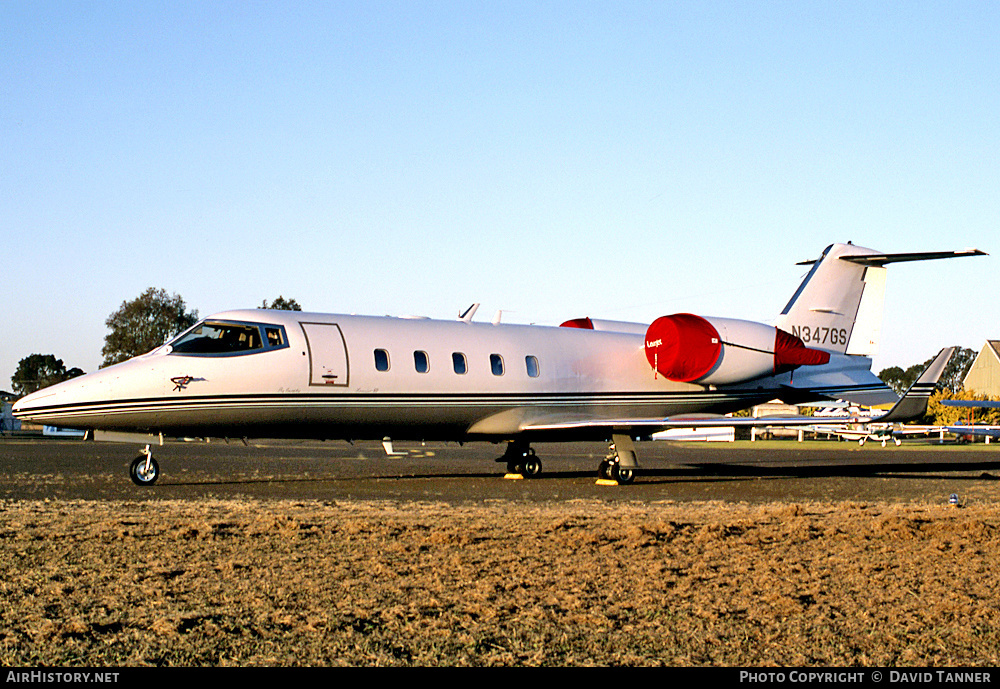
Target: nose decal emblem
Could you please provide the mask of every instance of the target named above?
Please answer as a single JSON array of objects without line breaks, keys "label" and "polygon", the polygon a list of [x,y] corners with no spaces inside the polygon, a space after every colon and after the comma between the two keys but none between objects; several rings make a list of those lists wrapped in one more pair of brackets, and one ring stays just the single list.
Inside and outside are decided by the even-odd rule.
[{"label": "nose decal emblem", "polygon": [[176,386],[172,389],[175,391],[180,391],[185,389],[191,382],[195,380],[192,376],[180,376],[178,377],[174,377],[169,380]]}]

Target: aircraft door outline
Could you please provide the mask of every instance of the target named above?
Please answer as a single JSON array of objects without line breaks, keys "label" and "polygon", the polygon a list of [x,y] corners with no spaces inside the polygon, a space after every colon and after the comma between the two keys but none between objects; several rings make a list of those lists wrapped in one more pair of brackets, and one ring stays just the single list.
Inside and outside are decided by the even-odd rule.
[{"label": "aircraft door outline", "polygon": [[346,343],[339,325],[331,323],[300,322],[306,341],[309,358],[309,386],[330,386],[345,387],[349,385],[349,362]]}]

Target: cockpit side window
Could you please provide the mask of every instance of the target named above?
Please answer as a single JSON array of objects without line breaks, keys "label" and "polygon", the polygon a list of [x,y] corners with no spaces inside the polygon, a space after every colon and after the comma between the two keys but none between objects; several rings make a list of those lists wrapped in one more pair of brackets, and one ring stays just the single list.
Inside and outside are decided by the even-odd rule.
[{"label": "cockpit side window", "polygon": [[282,326],[216,321],[204,321],[180,336],[170,344],[172,354],[202,356],[231,356],[255,353],[287,347],[287,340]]},{"label": "cockpit side window", "polygon": [[268,346],[272,348],[282,347],[285,345],[284,332],[281,327],[273,326],[265,326],[264,330]]}]

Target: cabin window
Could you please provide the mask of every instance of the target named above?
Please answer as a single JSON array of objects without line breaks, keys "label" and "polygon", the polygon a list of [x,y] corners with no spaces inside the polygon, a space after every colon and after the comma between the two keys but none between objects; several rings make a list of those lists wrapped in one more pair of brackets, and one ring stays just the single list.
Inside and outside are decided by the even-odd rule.
[{"label": "cabin window", "polygon": [[375,368],[379,371],[389,371],[389,357],[388,352],[384,349],[375,349],[374,352]]},{"label": "cabin window", "polygon": [[[278,326],[218,321],[206,321],[198,324],[176,338],[170,345],[170,354],[197,356],[231,356],[255,353],[274,349],[288,347],[283,326]],[[262,329],[265,333],[262,338]]]},{"label": "cabin window", "polygon": [[495,376],[500,376],[504,375],[504,364],[502,356],[494,353],[490,355],[491,368],[492,372]]},{"label": "cabin window", "polygon": [[428,354],[424,351],[414,351],[414,360],[415,368],[418,373],[427,373],[429,370],[429,359]]},{"label": "cabin window", "polygon": [[454,372],[459,375],[463,375],[467,373],[467,360],[464,353],[456,352],[452,354]]},{"label": "cabin window", "polygon": [[535,378],[539,376],[539,366],[538,361],[536,357],[531,355],[527,355],[525,359],[526,363],[526,367],[527,373],[529,377]]}]

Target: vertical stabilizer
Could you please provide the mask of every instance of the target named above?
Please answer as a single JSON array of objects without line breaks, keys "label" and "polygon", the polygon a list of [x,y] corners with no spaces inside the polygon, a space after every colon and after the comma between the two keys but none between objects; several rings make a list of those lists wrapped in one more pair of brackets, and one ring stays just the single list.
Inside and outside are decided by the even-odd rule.
[{"label": "vertical stabilizer", "polygon": [[809,272],[775,323],[777,327],[799,337],[807,346],[833,352],[870,357],[877,353],[881,330],[885,289],[886,265],[890,263],[978,255],[986,255],[981,250],[969,249],[963,251],[887,254],[850,244],[834,244],[827,248],[819,259],[813,262]]},{"label": "vertical stabilizer", "polygon": [[[812,263],[811,269],[775,323],[777,327],[801,338],[807,346],[834,352],[870,355],[877,346],[877,335],[881,327],[882,299],[884,292],[884,268],[876,268],[876,275],[871,275],[871,282],[867,281],[868,266],[841,259],[846,256],[865,256],[880,255],[877,251],[848,244],[835,244],[827,248],[819,259]],[[855,325],[864,302],[864,333],[858,332],[855,338]],[[859,345],[863,338],[865,346]]]}]

